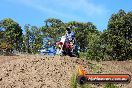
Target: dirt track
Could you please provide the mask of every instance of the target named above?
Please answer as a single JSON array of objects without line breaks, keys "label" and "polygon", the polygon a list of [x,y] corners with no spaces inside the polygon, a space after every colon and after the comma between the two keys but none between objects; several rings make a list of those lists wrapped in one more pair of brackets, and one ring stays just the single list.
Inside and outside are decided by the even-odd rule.
[{"label": "dirt track", "polygon": [[[132,61],[126,61],[122,62],[116,61],[107,61],[96,63],[98,62],[93,61],[89,63],[88,61],[83,60],[75,58],[65,57],[61,57],[57,56],[53,57],[49,57],[37,55],[21,55],[19,56],[0,56],[0,88],[70,88],[70,82],[71,76],[75,73],[76,73],[78,65],[83,64],[83,65],[85,68],[89,68],[88,71],[92,73],[92,69],[90,69],[90,66],[96,67],[96,65],[100,65],[98,66],[102,67],[97,70],[101,70],[101,73],[123,73],[132,75]],[[130,84],[126,85],[119,85],[118,84],[119,88],[132,88],[132,81]],[[102,88],[102,86],[91,86],[94,88]]]}]

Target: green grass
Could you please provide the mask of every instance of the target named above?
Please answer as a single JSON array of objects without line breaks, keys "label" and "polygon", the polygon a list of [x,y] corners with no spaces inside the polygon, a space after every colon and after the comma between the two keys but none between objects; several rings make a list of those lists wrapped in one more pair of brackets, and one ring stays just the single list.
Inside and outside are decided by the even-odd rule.
[{"label": "green grass", "polygon": [[81,88],[91,88],[90,84],[83,84],[85,85],[80,85]]},{"label": "green grass", "polygon": [[109,83],[107,84],[105,84],[104,88],[119,88],[113,84]]},{"label": "green grass", "polygon": [[77,78],[76,74],[73,74],[71,78],[70,88],[77,88],[77,83],[76,76]]}]

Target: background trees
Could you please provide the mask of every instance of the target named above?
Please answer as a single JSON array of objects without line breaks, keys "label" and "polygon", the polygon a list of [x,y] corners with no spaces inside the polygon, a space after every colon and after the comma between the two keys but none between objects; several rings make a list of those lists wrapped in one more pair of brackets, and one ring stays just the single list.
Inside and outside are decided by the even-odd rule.
[{"label": "background trees", "polygon": [[40,48],[41,50],[41,48],[43,44],[43,36],[40,29],[35,26],[30,26],[28,23],[27,26],[26,24],[24,28],[25,30],[25,35],[23,35],[23,51],[29,53],[37,53]]},{"label": "background trees", "polygon": [[111,15],[110,19],[109,19],[107,28],[102,32],[98,31],[95,25],[91,22],[87,22],[85,23],[81,22],[71,21],[67,23],[62,22],[60,19],[52,18],[47,19],[44,21],[44,25],[40,27],[32,26],[28,24],[24,26],[25,33],[23,34],[22,35],[22,30],[18,23],[9,18],[4,19],[0,21],[0,52],[3,52],[4,49],[7,52],[11,52],[12,50],[16,50],[20,52],[35,53],[37,53],[39,49],[44,48],[46,45],[48,41],[52,41],[53,46],[56,41],[59,41],[61,36],[65,34],[66,28],[67,27],[72,27],[72,31],[74,31],[75,35],[76,42],[77,44],[80,48],[81,53],[88,59],[105,60],[122,60],[131,59],[132,57],[132,12],[125,13],[125,11],[123,10],[119,10],[119,12]]},{"label": "background trees", "polygon": [[132,52],[131,54],[132,50],[132,12],[125,13],[125,11],[123,10],[119,10],[119,12],[115,14],[111,14],[113,15],[111,16],[108,22],[108,26],[107,29],[106,29],[101,33],[89,33],[89,38],[88,36],[89,43],[88,41],[89,50],[88,48],[86,54],[83,55],[85,55],[87,59],[102,60],[122,60],[131,59],[132,57]]},{"label": "background trees", "polygon": [[101,35],[102,39],[102,41],[101,42],[105,49],[105,53],[112,57],[112,59],[122,60],[127,59],[128,59],[132,58],[132,53],[131,55],[132,49],[132,12],[126,13],[125,14],[124,10],[120,10],[117,14],[112,14],[111,18],[109,19],[108,26],[107,30]]},{"label": "background trees", "polygon": [[92,24],[94,23],[89,22],[85,23],[73,21],[67,23],[68,26],[72,26],[73,28],[71,29],[75,32],[75,36],[78,47],[79,45],[82,52],[86,52],[90,47],[90,42],[92,42],[92,40],[90,38],[92,34],[97,34],[98,36],[99,32],[96,27],[96,26]]},{"label": "background trees", "polygon": [[1,20],[0,27],[0,48],[3,52],[4,48],[7,52],[12,52],[13,49],[18,50],[19,52],[22,40],[21,36],[22,38],[22,30],[18,23],[9,18],[4,18],[6,19]]},{"label": "background trees", "polygon": [[48,19],[47,19],[43,22],[45,22],[44,26],[41,27],[41,30],[45,36],[46,37],[47,37],[51,38],[55,41],[59,40],[59,36],[60,37],[64,34],[65,30],[65,25],[60,19],[50,18]]}]

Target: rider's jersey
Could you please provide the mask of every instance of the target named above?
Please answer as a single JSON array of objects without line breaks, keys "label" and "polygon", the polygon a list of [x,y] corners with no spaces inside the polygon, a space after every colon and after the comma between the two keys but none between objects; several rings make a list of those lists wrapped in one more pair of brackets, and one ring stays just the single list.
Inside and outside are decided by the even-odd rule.
[{"label": "rider's jersey", "polygon": [[70,33],[66,32],[66,38],[69,40],[73,40],[75,36],[74,33],[74,32],[71,31]]}]

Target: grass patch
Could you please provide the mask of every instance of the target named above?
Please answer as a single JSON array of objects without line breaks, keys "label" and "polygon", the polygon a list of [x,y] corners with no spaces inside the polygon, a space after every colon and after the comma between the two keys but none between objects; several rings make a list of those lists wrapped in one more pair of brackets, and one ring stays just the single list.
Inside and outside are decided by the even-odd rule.
[{"label": "grass patch", "polygon": [[107,83],[109,84],[105,84],[104,88],[118,88],[118,87],[111,83]]},{"label": "grass patch", "polygon": [[[77,75],[75,74],[73,74],[71,78],[70,88],[77,88],[77,79],[76,81],[77,77],[76,79]],[[83,84],[85,85],[80,85],[80,88],[90,88],[92,87],[88,84]]]},{"label": "grass patch", "polygon": [[71,78],[70,88],[77,88],[77,80],[76,79],[77,75],[75,74],[73,74]]},{"label": "grass patch", "polygon": [[80,58],[85,58],[86,60],[87,56],[87,53],[86,52],[84,53],[85,52],[80,52],[79,54]]},{"label": "grass patch", "polygon": [[83,84],[85,85],[80,85],[80,88],[91,88],[90,84]]}]

